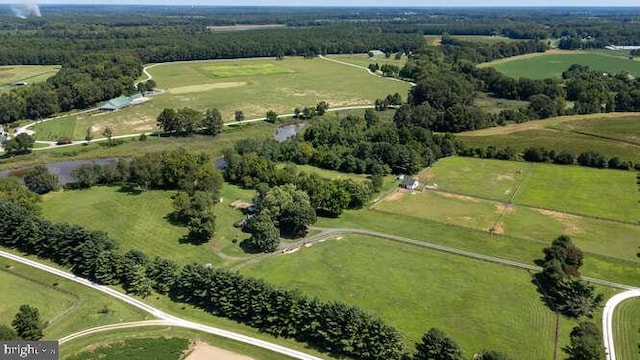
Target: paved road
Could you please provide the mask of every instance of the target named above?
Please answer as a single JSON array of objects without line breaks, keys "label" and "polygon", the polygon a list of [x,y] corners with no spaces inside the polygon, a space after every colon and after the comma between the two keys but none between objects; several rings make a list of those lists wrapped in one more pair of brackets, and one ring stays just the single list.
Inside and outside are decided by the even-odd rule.
[{"label": "paved road", "polygon": [[259,339],[214,327],[197,323],[168,314],[141,301],[106,286],[100,285],[85,279],[55,268],[4,251],[0,251],[0,256],[53,274],[78,283],[91,288],[118,299],[141,310],[146,312],[159,319],[171,324],[171,325],[200,331],[259,347],[275,352],[289,356],[296,359],[307,360],[322,360],[320,358],[295,350]]},{"label": "paved road", "polygon": [[606,304],[603,311],[602,327],[605,350],[607,354],[607,360],[616,360],[616,356],[615,351],[613,335],[613,314],[617,305],[626,300],[636,297],[640,297],[640,289],[632,289],[616,295],[609,299]]}]

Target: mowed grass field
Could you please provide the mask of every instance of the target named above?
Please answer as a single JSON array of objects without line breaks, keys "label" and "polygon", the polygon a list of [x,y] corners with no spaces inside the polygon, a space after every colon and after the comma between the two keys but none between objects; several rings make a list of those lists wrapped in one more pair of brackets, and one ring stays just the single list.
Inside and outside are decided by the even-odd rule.
[{"label": "mowed grass field", "polygon": [[623,302],[616,307],[613,316],[613,336],[615,344],[616,357],[620,359],[634,359],[638,358],[640,351],[640,299],[636,298],[632,298]]},{"label": "mowed grass field", "polygon": [[530,54],[505,59],[501,59],[493,62],[482,64],[482,67],[492,67],[504,74],[510,77],[517,78],[523,77],[533,79],[557,78],[573,64],[579,64],[587,66],[595,70],[601,71],[613,74],[626,71],[635,76],[640,76],[640,61],[627,59],[614,55],[610,56],[603,52],[546,52],[548,53]]},{"label": "mowed grass field", "polygon": [[[511,268],[370,237],[350,235],[330,240],[296,252],[267,259],[246,268],[243,272],[289,288],[299,288],[306,294],[314,295],[326,300],[339,300],[356,305],[383,318],[387,322],[397,327],[407,337],[407,344],[413,345],[430,327],[437,327],[449,334],[462,346],[467,356],[486,348],[501,349],[517,359],[547,359],[553,357],[555,317],[542,303],[527,272]],[[560,345],[566,342],[571,324],[563,319],[561,323]]]},{"label": "mowed grass field", "polygon": [[320,59],[286,58],[280,61],[272,59],[246,59],[165,63],[156,65],[148,69],[160,88],[167,92],[152,97],[148,102],[115,112],[77,114],[38,125],[37,139],[54,141],[62,135],[71,136],[75,139],[84,139],[87,128],[91,128],[95,137],[101,137],[102,129],[107,125],[112,127],[115,135],[157,130],[156,118],[163,109],[189,107],[199,110],[218,108],[227,122],[234,121],[235,111],[243,111],[246,119],[265,117],[266,111],[273,110],[279,114],[290,114],[295,107],[302,108],[315,105],[320,101],[327,101],[332,108],[373,104],[375,100],[397,92],[404,96],[408,93],[410,84],[372,76],[364,70]]},{"label": "mowed grass field", "polygon": [[11,65],[9,66],[0,66],[0,93],[8,91],[12,88],[11,84],[15,82],[23,81],[31,84],[45,81],[50,77],[56,74],[60,70],[61,66],[57,65]]},{"label": "mowed grass field", "polygon": [[210,242],[202,245],[195,245],[181,241],[188,231],[185,227],[170,223],[167,218],[173,211],[171,197],[176,191],[147,191],[136,195],[119,191],[119,187],[95,187],[89,190],[67,191],[53,193],[46,196],[42,204],[44,217],[53,221],[68,222],[94,230],[106,231],[112,239],[117,241],[124,250],[135,249],[141,250],[151,256],[159,256],[168,258],[181,264],[194,263],[207,264],[205,263],[221,264],[228,259],[220,256],[220,252],[236,257],[245,256],[239,245],[232,242],[236,238],[238,243],[248,236],[232,225],[244,216],[240,211],[228,205],[235,200],[252,201],[253,191],[244,190],[232,185],[225,184],[221,193],[223,202],[216,206],[216,234]]},{"label": "mowed grass field", "polygon": [[[55,340],[70,334],[87,328],[122,322],[143,320],[149,318],[146,314],[117,300],[75,283],[56,276],[3,258],[0,258],[0,323],[9,326],[21,304],[27,304],[37,307],[42,320],[49,322],[44,332],[44,340]],[[99,313],[106,305],[112,312],[108,314]]]},{"label": "mowed grass field", "polygon": [[617,156],[624,160],[640,162],[640,117],[634,113],[610,113],[601,114],[566,116],[534,121],[523,123],[460,133],[455,136],[467,147],[484,147],[493,146],[500,148],[509,146],[519,151],[523,151],[529,147],[542,147],[555,150],[556,152],[567,151],[577,156],[582,152],[595,151],[609,157]]}]

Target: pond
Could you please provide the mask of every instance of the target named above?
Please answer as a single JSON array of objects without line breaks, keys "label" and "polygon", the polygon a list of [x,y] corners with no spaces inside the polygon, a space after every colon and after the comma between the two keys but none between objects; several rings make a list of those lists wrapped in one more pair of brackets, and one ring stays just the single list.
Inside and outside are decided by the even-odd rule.
[{"label": "pond", "polygon": [[295,124],[287,125],[278,127],[275,132],[274,139],[275,140],[280,143],[285,141],[301,132],[303,128],[308,124],[305,120],[304,122],[300,122]]}]

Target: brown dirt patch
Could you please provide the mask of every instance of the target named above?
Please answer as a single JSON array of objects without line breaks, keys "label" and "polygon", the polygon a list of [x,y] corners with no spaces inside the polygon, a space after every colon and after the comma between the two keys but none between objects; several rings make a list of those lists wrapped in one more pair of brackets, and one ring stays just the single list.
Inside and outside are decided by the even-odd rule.
[{"label": "brown dirt patch", "polygon": [[167,91],[171,94],[184,94],[200,92],[204,92],[217,89],[224,89],[244,86],[248,84],[247,82],[221,82],[217,83],[211,83],[194,85],[172,88]]},{"label": "brown dirt patch", "polygon": [[514,208],[513,204],[505,204],[501,203],[496,205],[496,212],[499,214],[503,214],[501,213],[508,214],[512,212],[513,212]]},{"label": "brown dirt patch", "polygon": [[433,174],[432,169],[430,166],[429,168],[425,169],[418,174],[417,177],[420,182],[424,184],[428,183],[433,177]]},{"label": "brown dirt patch", "polygon": [[579,224],[580,218],[579,216],[564,213],[560,212],[550,211],[552,210],[537,209],[541,214],[552,218],[558,221],[565,227],[565,231],[569,233],[569,235],[583,234],[585,232]]},{"label": "brown dirt patch", "polygon": [[194,345],[193,350],[186,360],[250,360],[254,360],[253,358],[235,353],[230,351],[215,347],[208,344],[201,342],[199,342]]},{"label": "brown dirt patch", "polygon": [[444,197],[450,198],[454,198],[460,200],[467,201],[475,203],[478,203],[479,201],[478,199],[473,197],[456,194],[444,192],[434,192],[437,194]]},{"label": "brown dirt patch", "polygon": [[386,201],[395,201],[399,200],[403,197],[404,193],[404,192],[399,189],[390,194],[385,198],[383,199]]}]

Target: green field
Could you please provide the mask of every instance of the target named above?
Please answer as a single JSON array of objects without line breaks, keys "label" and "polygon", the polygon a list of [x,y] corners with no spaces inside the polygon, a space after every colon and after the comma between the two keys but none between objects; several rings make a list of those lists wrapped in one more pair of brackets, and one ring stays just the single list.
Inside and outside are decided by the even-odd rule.
[{"label": "green field", "polygon": [[618,305],[615,310],[613,316],[613,334],[616,357],[619,359],[637,359],[640,353],[640,299],[634,298],[625,301]]},{"label": "green field", "polygon": [[29,84],[43,82],[50,77],[56,74],[61,68],[59,65],[11,65],[9,66],[0,66],[0,93],[8,91],[12,88],[11,84],[15,82],[22,81],[26,82]]},{"label": "green field", "polygon": [[494,98],[485,93],[479,92],[474,99],[474,105],[478,107],[484,111],[496,114],[504,110],[516,110],[522,108],[526,108],[530,104],[526,101],[510,100],[508,99]]},{"label": "green field", "polygon": [[71,222],[90,229],[106,231],[125,250],[138,249],[152,256],[163,256],[181,264],[194,263],[208,263],[221,264],[226,258],[220,252],[234,257],[245,256],[238,245],[231,242],[235,237],[239,242],[249,236],[233,226],[234,222],[242,218],[242,213],[228,205],[235,200],[252,201],[253,191],[244,190],[232,185],[225,184],[221,193],[223,200],[215,209],[217,219],[215,236],[208,244],[194,245],[180,241],[187,233],[187,228],[169,223],[167,216],[172,212],[171,197],[175,191],[147,191],[137,195],[122,192],[116,187],[95,187],[89,190],[79,191],[66,191],[48,194],[42,204],[43,215],[50,220]]},{"label": "green field", "polygon": [[[123,341],[127,341],[133,339],[139,340],[143,339],[154,343],[158,343],[169,338],[178,338],[189,339],[193,341],[201,341],[213,346],[257,359],[264,360],[281,360],[290,359],[289,357],[242,343],[200,332],[185,329],[170,327],[139,327],[141,328],[122,329],[115,331],[103,332],[82,337],[66,343],[62,344],[60,348],[61,354],[61,359],[71,359],[78,355],[87,354],[91,354],[91,350],[95,349],[95,344],[119,346]],[[140,357],[134,357],[122,358],[125,360],[133,359],[137,360]],[[156,350],[150,354],[161,356]]]},{"label": "green field", "polygon": [[565,151],[572,153],[576,156],[583,152],[590,151],[595,151],[610,157],[618,156],[623,160],[629,160],[640,163],[640,122],[636,113],[611,113],[609,114],[600,114],[573,116],[567,116],[516,124],[461,133],[455,136],[466,146],[485,148],[492,145],[501,148],[509,146],[520,152],[529,147],[542,147],[555,150],[556,152]]},{"label": "green field", "polygon": [[[384,240],[355,235],[335,239],[303,249],[295,253],[268,259],[247,268],[243,272],[292,288],[299,288],[305,293],[325,299],[338,299],[358,306],[380,316],[405,334],[408,344],[413,344],[431,327],[437,327],[449,334],[459,342],[468,356],[484,348],[500,349],[520,359],[553,358],[555,316],[540,302],[529,273],[499,265],[472,260]],[[560,344],[566,343],[571,323],[563,319],[561,323]]]},{"label": "green field", "polygon": [[602,52],[569,52],[565,53],[552,53],[517,56],[511,58],[498,60],[494,62],[483,64],[484,67],[490,66],[494,68],[507,76],[515,78],[525,77],[532,79],[559,78],[563,72],[567,70],[573,64],[579,64],[588,66],[593,69],[613,74],[626,71],[635,76],[640,76],[640,61],[632,60],[615,56],[611,56]]},{"label": "green field", "polygon": [[[24,265],[0,258],[0,322],[4,325],[9,325],[20,305],[29,304],[38,308],[43,321],[49,321],[44,333],[44,338],[53,340],[87,328],[122,322],[142,320],[147,319],[147,315],[117,300],[78,284]],[[103,314],[99,311],[104,308],[105,303],[112,312],[108,314]]]},{"label": "green field", "polygon": [[[148,102],[115,112],[103,113],[87,113],[74,115],[38,125],[38,140],[56,140],[62,135],[73,134],[74,139],[83,139],[87,128],[91,128],[96,138],[101,136],[102,129],[107,125],[112,127],[115,135],[158,130],[155,119],[164,107],[180,108],[186,106],[201,110],[213,107],[218,108],[226,121],[233,121],[235,111],[242,110],[246,119],[263,118],[268,110],[273,110],[280,114],[292,113],[295,107],[315,106],[319,101],[327,101],[332,108],[359,105],[372,105],[375,100],[397,92],[404,96],[408,91],[410,84],[369,75],[366,71],[320,59],[287,58],[281,61],[270,59],[251,59],[165,63],[148,68],[160,88],[168,90],[162,94],[153,96]],[[58,122],[69,123],[57,126]]]}]

